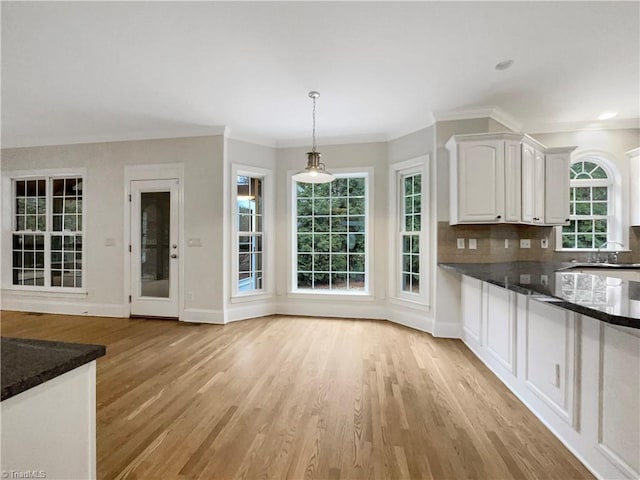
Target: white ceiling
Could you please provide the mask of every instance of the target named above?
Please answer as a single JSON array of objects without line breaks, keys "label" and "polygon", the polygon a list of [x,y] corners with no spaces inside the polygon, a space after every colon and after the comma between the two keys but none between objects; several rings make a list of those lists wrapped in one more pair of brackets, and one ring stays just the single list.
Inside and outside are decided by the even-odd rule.
[{"label": "white ceiling", "polygon": [[[593,121],[605,110],[617,111],[623,120],[640,117],[640,2],[468,2],[309,2],[277,3],[158,2],[114,3],[2,2],[2,139],[4,147],[163,134],[198,134],[213,126],[229,126],[232,136],[277,145],[310,140],[311,102],[306,93],[314,88],[322,93],[318,103],[318,141],[342,138],[391,139],[432,123],[432,112],[495,105],[519,120],[526,132]],[[512,69],[496,72],[493,65],[506,59],[516,59]]]}]

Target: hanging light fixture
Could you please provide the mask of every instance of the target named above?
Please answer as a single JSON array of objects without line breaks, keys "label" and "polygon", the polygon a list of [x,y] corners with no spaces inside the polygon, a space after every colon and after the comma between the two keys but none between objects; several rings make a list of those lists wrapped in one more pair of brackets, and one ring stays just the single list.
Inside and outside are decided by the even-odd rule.
[{"label": "hanging light fixture", "polygon": [[293,180],[302,183],[327,183],[334,180],[335,176],[325,170],[325,165],[320,162],[321,154],[316,151],[316,101],[320,94],[316,91],[311,91],[308,95],[313,101],[313,112],[312,116],[313,120],[312,151],[307,153],[308,158],[307,165],[305,169],[292,176]]}]

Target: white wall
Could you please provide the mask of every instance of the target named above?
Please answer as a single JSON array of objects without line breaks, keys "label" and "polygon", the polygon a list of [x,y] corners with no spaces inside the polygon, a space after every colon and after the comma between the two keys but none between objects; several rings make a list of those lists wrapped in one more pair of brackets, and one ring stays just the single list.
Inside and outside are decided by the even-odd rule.
[{"label": "white wall", "polygon": [[[124,288],[124,257],[128,239],[124,239],[124,216],[125,200],[124,167],[130,165],[180,163],[184,164],[184,238],[201,238],[202,247],[185,247],[183,258],[185,269],[184,290],[193,294],[193,300],[184,305],[186,309],[208,318],[219,316],[223,310],[223,252],[224,210],[222,201],[223,176],[219,174],[223,169],[224,136],[204,136],[185,138],[7,149],[2,150],[1,172],[3,177],[17,171],[76,167],[86,169],[85,190],[86,211],[85,220],[86,257],[85,261],[87,294],[44,294],[11,291],[7,265],[3,264],[2,300],[4,309],[16,308],[37,311],[97,315],[128,316],[128,293]],[[3,231],[3,261],[10,261],[8,232]],[[105,246],[106,238],[115,239],[115,246]]]}]

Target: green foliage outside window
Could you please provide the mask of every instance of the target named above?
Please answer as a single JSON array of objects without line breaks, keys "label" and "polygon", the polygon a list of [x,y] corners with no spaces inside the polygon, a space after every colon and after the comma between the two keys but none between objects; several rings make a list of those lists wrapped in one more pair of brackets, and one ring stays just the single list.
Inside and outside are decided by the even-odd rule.
[{"label": "green foliage outside window", "polygon": [[296,223],[297,245],[296,268],[298,289],[352,290],[365,290],[366,238],[366,181],[364,177],[344,177],[327,184],[314,184],[296,183]]}]

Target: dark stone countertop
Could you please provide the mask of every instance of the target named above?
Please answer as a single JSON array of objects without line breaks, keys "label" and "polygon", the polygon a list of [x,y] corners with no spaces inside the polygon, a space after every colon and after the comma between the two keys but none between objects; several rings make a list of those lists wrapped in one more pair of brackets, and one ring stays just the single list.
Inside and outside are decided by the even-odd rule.
[{"label": "dark stone countertop", "polygon": [[105,346],[19,338],[1,337],[0,342],[1,372],[1,401],[5,400],[105,355],[106,351]]},{"label": "dark stone countertop", "polygon": [[538,300],[613,324],[640,329],[640,282],[615,277],[616,272],[640,271],[639,267],[627,268],[621,265],[609,269],[610,275],[605,271],[594,273],[579,273],[579,269],[596,269],[593,265],[569,263],[535,262],[505,262],[501,263],[440,263],[439,266],[525,295],[529,295]]}]

